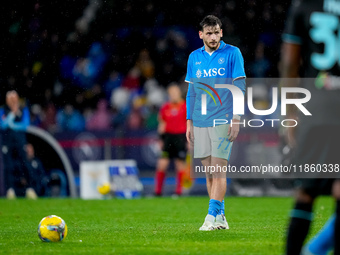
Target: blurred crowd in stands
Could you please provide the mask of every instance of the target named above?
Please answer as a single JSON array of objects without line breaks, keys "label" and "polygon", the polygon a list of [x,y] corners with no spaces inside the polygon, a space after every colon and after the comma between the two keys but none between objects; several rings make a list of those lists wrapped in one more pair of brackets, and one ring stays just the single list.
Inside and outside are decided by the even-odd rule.
[{"label": "blurred crowd in stands", "polygon": [[1,70],[0,79],[2,90],[0,103],[4,104],[6,90],[16,90],[23,101],[30,109],[31,124],[42,127],[52,133],[60,131],[104,130],[112,128],[138,129],[143,128],[156,129],[158,109],[166,100],[166,86],[172,82],[177,82],[185,95],[187,86],[184,82],[187,60],[190,52],[203,45],[198,36],[198,24],[205,15],[214,14],[221,18],[223,24],[224,42],[240,47],[245,60],[246,73],[248,77],[278,77],[277,69],[282,32],[289,2],[263,0],[263,1],[250,0],[240,1],[235,0],[197,2],[193,5],[191,1],[158,1],[142,0],[138,1],[118,0],[83,0],[47,1],[31,0],[23,1],[13,0],[7,6],[1,18],[7,29],[4,38],[1,42]]}]

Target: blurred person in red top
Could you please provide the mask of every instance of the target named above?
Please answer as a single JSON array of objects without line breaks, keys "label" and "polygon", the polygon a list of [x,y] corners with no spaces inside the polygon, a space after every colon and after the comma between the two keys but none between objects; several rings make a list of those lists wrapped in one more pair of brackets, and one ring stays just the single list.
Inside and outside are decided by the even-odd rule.
[{"label": "blurred person in red top", "polygon": [[167,169],[172,158],[174,162],[176,170],[176,188],[175,192],[178,196],[182,194],[182,190],[181,183],[185,167],[186,151],[186,107],[185,100],[183,100],[179,86],[175,83],[171,83],[167,90],[169,98],[169,102],[165,103],[160,109],[158,131],[162,139],[163,145],[161,157],[158,159],[155,180],[155,195],[158,196],[162,195],[162,189]]}]

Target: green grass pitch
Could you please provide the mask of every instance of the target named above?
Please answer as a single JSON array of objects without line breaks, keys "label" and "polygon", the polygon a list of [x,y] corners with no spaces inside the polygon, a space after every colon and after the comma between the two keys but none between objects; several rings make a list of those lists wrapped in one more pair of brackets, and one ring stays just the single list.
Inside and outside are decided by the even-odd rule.
[{"label": "green grass pitch", "polygon": [[[146,198],[135,200],[116,200],[86,201],[78,199],[40,199],[36,201],[30,201],[22,199],[11,201],[0,199],[0,254],[234,254],[282,254],[286,227],[289,213],[293,200],[289,198],[257,198],[231,197],[226,199],[226,214],[230,229],[207,232],[198,231],[207,212],[208,197],[185,197],[177,199],[163,198]],[[68,235],[65,240],[59,243],[42,243],[38,237],[37,230],[39,221],[44,217],[52,214],[58,215],[63,218],[68,226]],[[329,196],[318,199],[315,208],[315,220],[312,226],[312,234],[317,232],[327,220],[334,208],[333,201]]]}]

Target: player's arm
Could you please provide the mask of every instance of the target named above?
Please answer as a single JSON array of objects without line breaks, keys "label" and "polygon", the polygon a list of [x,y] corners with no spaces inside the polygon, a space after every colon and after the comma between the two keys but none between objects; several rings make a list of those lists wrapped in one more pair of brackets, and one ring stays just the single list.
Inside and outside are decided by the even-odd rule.
[{"label": "player's arm", "polygon": [[165,112],[164,114],[165,109],[165,105],[163,105],[160,110],[158,116],[158,127],[157,129],[159,137],[163,139],[165,132],[166,127]]},{"label": "player's arm", "polygon": [[194,92],[193,91],[193,85],[190,83],[188,83],[188,89],[186,99],[186,108],[187,114],[186,119],[187,119],[186,137],[189,144],[191,144],[192,143],[194,138],[193,133],[193,127],[192,116],[194,105],[195,98],[196,96]]},{"label": "player's arm", "polygon": [[[288,19],[287,19],[284,32],[283,31],[282,37],[283,43],[281,49],[281,59],[279,69],[281,78],[280,83],[280,87],[298,87],[298,82],[299,72],[301,64],[301,49],[303,42],[305,28],[304,25],[304,6],[302,5],[302,1],[294,1],[289,11]],[[297,109],[292,105],[287,106],[287,117],[297,119]],[[291,94],[286,95],[291,98],[293,98],[297,95]]]},{"label": "player's arm", "polygon": [[[284,32],[282,36],[283,43],[281,49],[281,58],[280,65],[279,69],[281,78],[280,83],[280,87],[297,87],[298,83],[299,71],[301,63],[301,51],[303,43],[304,33],[305,29],[304,24],[304,7],[301,1],[295,1],[292,5],[287,19]],[[296,141],[295,136],[296,128],[292,127],[283,129],[284,134],[287,144],[292,148],[296,146]],[[287,119],[291,119],[298,120],[297,109],[294,105],[287,105]],[[287,98],[293,98],[297,96],[293,94],[288,94]]]},{"label": "player's arm", "polygon": [[184,81],[188,83],[188,88],[186,98],[186,120],[187,118],[186,138],[190,146],[191,143],[192,144],[194,138],[193,133],[193,126],[192,117],[194,106],[196,95],[195,93],[193,84],[192,79],[194,77],[192,73],[192,55],[190,55],[188,59],[187,68],[187,73]]},{"label": "player's arm", "polygon": [[[301,61],[301,45],[299,44],[285,42],[282,44],[281,55],[281,60],[280,73],[281,77],[280,86],[283,87],[294,87],[298,86],[297,81],[298,76],[299,78],[299,72]],[[285,136],[287,144],[292,148],[296,146],[296,142],[295,135],[296,129],[291,127],[285,129]],[[287,105],[287,119],[291,119],[298,120],[297,109],[295,105]],[[288,94],[287,97],[290,98],[294,98],[297,96],[294,94]]]},{"label": "player's arm", "polygon": [[[286,78],[298,78],[299,76],[299,72],[301,60],[301,45],[292,43],[285,42],[282,44],[281,55],[281,68],[280,73],[281,77]],[[285,86],[289,86],[288,82]]]},{"label": "player's arm", "polygon": [[[240,122],[241,118],[241,116],[237,115],[233,115],[232,122],[229,126],[228,133],[229,141],[233,142],[234,141],[235,141],[238,135],[240,128],[240,124],[237,124]],[[241,77],[239,78],[234,80],[233,83],[234,85],[238,87],[242,90],[243,94],[245,94],[245,90],[246,86],[245,81],[245,77]]]},{"label": "player's arm", "polygon": [[159,135],[161,136],[165,133],[165,129],[166,123],[162,117],[160,113],[158,116],[158,126],[157,130]]},{"label": "player's arm", "polygon": [[[234,52],[233,56],[232,73],[233,81],[233,85],[237,86],[243,93],[244,96],[246,89],[246,84],[245,79],[246,77],[244,69],[244,62],[243,57],[239,49],[237,48]],[[232,123],[229,126],[228,133],[229,141],[233,142],[234,141],[235,141],[238,135],[240,128],[240,124],[237,124],[240,122],[241,116],[235,115],[234,115],[232,119]]]},{"label": "player's arm", "polygon": [[[282,87],[294,87],[298,86],[297,79],[299,76],[299,72],[301,61],[301,45],[299,44],[285,42],[282,44],[281,55],[281,61],[280,74],[281,78],[280,85]],[[292,105],[287,105],[287,117],[297,119],[297,108]],[[288,93],[288,97],[292,98],[297,96],[293,94],[289,95]]]}]

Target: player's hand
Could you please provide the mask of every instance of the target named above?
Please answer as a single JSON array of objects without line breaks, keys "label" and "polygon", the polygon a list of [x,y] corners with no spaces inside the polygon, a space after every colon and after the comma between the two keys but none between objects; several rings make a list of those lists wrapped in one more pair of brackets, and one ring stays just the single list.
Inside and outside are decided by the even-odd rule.
[{"label": "player's hand", "polygon": [[186,136],[186,138],[189,144],[189,146],[192,146],[194,138],[193,129],[193,127],[192,120],[187,120]]},{"label": "player's hand", "polygon": [[229,141],[231,142],[235,141],[238,135],[240,126],[238,123],[239,123],[239,120],[235,119],[233,119],[232,122],[233,123],[229,125],[228,135],[229,137]]}]

